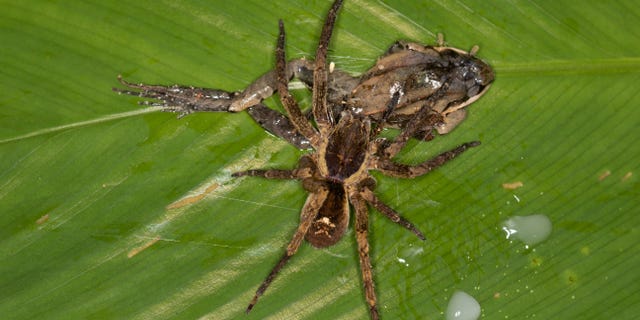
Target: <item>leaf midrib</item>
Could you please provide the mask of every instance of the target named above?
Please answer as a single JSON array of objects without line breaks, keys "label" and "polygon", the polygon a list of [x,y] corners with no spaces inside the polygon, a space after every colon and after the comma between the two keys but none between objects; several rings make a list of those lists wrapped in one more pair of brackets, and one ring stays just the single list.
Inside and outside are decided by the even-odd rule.
[{"label": "leaf midrib", "polygon": [[494,61],[495,71],[501,75],[512,76],[518,76],[534,74],[537,75],[596,75],[594,74],[604,75],[626,73],[640,73],[640,57],[621,57],[623,58],[599,59],[563,60],[549,60],[522,62],[519,63]]}]

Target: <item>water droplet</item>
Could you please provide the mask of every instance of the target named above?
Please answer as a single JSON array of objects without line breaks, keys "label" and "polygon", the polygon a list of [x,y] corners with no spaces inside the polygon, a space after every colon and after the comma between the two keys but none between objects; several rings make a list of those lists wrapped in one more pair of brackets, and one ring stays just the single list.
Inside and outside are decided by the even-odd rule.
[{"label": "water droplet", "polygon": [[446,320],[474,320],[479,318],[481,311],[480,305],[473,297],[466,293],[462,291],[456,291],[451,298],[448,305],[446,313]]},{"label": "water droplet", "polygon": [[537,214],[536,215],[524,216],[514,216],[506,220],[503,224],[502,228],[506,233],[506,238],[509,239],[514,238],[524,242],[527,248],[532,245],[534,245],[543,241],[550,235],[552,228],[551,221],[545,215]]}]

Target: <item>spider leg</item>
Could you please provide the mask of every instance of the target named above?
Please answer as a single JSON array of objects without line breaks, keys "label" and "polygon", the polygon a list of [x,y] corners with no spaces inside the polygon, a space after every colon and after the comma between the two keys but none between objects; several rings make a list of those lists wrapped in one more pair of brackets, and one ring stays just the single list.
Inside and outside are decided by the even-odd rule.
[{"label": "spider leg", "polygon": [[372,272],[372,267],[370,262],[368,236],[368,211],[365,200],[357,193],[353,192],[350,196],[350,200],[355,210],[356,215],[355,220],[355,228],[358,247],[360,266],[365,295],[369,308],[371,319],[375,320],[379,319],[376,303],[376,297]]},{"label": "spider leg", "polygon": [[310,141],[314,148],[318,146],[319,140],[320,138],[318,133],[302,113],[296,101],[291,95],[288,89],[288,80],[286,73],[287,68],[286,64],[284,48],[285,44],[285,33],[283,21],[279,20],[279,33],[276,50],[276,66],[277,88],[280,98],[282,104],[287,113],[289,119],[298,132]]},{"label": "spider leg", "polygon": [[319,128],[322,133],[326,132],[334,121],[327,107],[327,96],[328,78],[326,57],[329,44],[333,29],[337,16],[337,12],[342,4],[342,0],[336,0],[333,4],[328,13],[323,28],[321,32],[319,44],[316,53],[314,75],[314,83],[312,99],[313,111],[314,117]]},{"label": "spider leg", "polygon": [[[241,177],[246,176],[261,177],[269,179],[303,179],[312,177],[313,173],[316,168],[314,161],[310,156],[306,155],[300,158],[296,169],[291,170],[269,169],[254,169],[232,173],[232,177]],[[317,189],[321,189],[321,187],[310,184],[309,192],[313,192]]]},{"label": "spider leg", "polygon": [[400,91],[398,91],[393,93],[391,98],[384,111],[380,120],[376,122],[376,126],[371,133],[371,137],[375,137],[381,132],[383,128],[385,128],[391,116],[400,102],[401,95]]},{"label": "spider leg", "polygon": [[367,188],[362,188],[364,189],[360,192],[360,196],[376,209],[383,214],[392,221],[396,223],[415,234],[417,236],[422,240],[426,240],[426,238],[422,232],[415,227],[412,223],[401,216],[393,209],[381,201],[372,191]]},{"label": "spider leg", "polygon": [[257,290],[253,298],[247,308],[246,313],[250,312],[257,302],[260,296],[262,296],[279,272],[289,260],[297,251],[316,216],[318,211],[326,199],[329,192],[327,188],[319,185],[315,192],[310,193],[302,210],[300,221],[300,223],[296,231],[287,247],[285,254],[281,258]]},{"label": "spider leg", "polygon": [[305,137],[300,134],[286,116],[279,112],[266,106],[261,103],[259,103],[246,109],[250,116],[264,129],[270,133],[285,140],[299,149],[305,150],[311,148],[311,144]]},{"label": "spider leg", "polygon": [[385,148],[383,152],[387,158],[393,158],[405,146],[409,139],[413,136],[420,130],[432,130],[437,124],[442,122],[443,120],[441,115],[432,111],[432,109],[428,106],[430,101],[427,101],[427,105],[423,106],[407,123],[401,132],[395,138],[390,145]]},{"label": "spider leg", "polygon": [[375,170],[377,170],[388,176],[403,178],[412,178],[423,175],[453,159],[470,148],[480,145],[480,141],[471,141],[473,142],[468,142],[448,151],[442,153],[433,158],[415,166],[395,163],[388,158],[378,158],[375,165]]}]

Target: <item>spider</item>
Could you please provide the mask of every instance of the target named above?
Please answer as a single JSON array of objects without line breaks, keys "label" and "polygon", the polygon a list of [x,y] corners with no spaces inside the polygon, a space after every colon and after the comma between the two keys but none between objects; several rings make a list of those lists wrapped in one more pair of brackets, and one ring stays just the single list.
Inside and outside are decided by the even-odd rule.
[{"label": "spider", "polygon": [[[245,90],[256,95],[245,95],[245,108],[253,108],[260,105],[260,100],[277,90],[286,115],[282,115],[265,107],[258,107],[259,111],[269,113],[267,117],[257,117],[257,122],[274,117],[284,121],[285,134],[279,135],[298,147],[296,142],[313,150],[301,157],[295,169],[256,169],[233,173],[233,177],[259,177],[271,179],[300,179],[304,189],[309,193],[300,215],[300,222],[283,255],[257,290],[245,312],[250,312],[281,270],[298,250],[304,239],[317,249],[335,245],[345,234],[349,224],[351,205],[355,213],[355,233],[365,299],[372,319],[379,319],[368,240],[368,206],[373,207],[389,219],[425,240],[424,233],[373,194],[376,184],[369,171],[374,170],[388,176],[404,178],[413,178],[423,175],[453,159],[472,147],[479,146],[479,141],[468,142],[417,165],[400,164],[392,160],[413,136],[429,140],[428,134],[445,124],[448,116],[472,102],[484,93],[494,78],[489,66],[469,54],[443,47],[419,47],[415,44],[397,42],[379,62],[399,52],[409,55],[412,59],[386,61],[395,73],[372,71],[355,86],[366,84],[368,79],[393,75],[405,81],[415,76],[402,70],[402,65],[417,66],[415,51],[423,55],[425,50],[434,53],[423,60],[444,64],[447,68],[421,69],[420,77],[426,81],[430,79],[428,73],[439,74],[438,84],[402,85],[387,80],[382,84],[388,98],[370,99],[350,99],[333,97],[337,75],[332,73],[327,61],[327,49],[342,0],[336,0],[332,5],[323,26],[314,62],[287,62],[285,56],[285,30],[283,21],[279,20],[279,33],[275,52],[276,66],[274,71],[264,76],[271,79],[266,82],[255,81],[258,86],[269,87],[266,91]],[[140,92],[113,89],[119,92],[164,100],[164,107],[169,102],[176,104],[169,110],[184,113],[203,110],[231,111],[237,95],[220,90],[178,86],[169,87],[132,84],[121,80],[126,86],[144,90]],[[303,65],[311,74],[304,75],[312,85],[312,105],[310,115],[305,115],[288,90],[288,83],[292,76],[292,64],[296,69]],[[377,137],[381,130],[391,126],[399,127],[401,132],[392,139]],[[403,88],[422,88],[422,93],[407,99]],[[368,102],[376,102],[376,106],[358,105]],[[414,105],[408,112],[401,112],[402,108]]]}]

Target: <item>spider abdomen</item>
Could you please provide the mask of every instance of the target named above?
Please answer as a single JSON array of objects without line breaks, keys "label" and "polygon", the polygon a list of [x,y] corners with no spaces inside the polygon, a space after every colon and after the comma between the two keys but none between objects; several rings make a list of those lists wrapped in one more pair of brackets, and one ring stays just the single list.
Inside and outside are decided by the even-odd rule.
[{"label": "spider abdomen", "polygon": [[348,227],[349,221],[349,207],[346,190],[342,184],[330,182],[327,182],[327,187],[329,191],[326,199],[318,212],[305,237],[307,241],[315,247],[320,248],[328,247],[333,245],[339,241],[345,233]]}]

